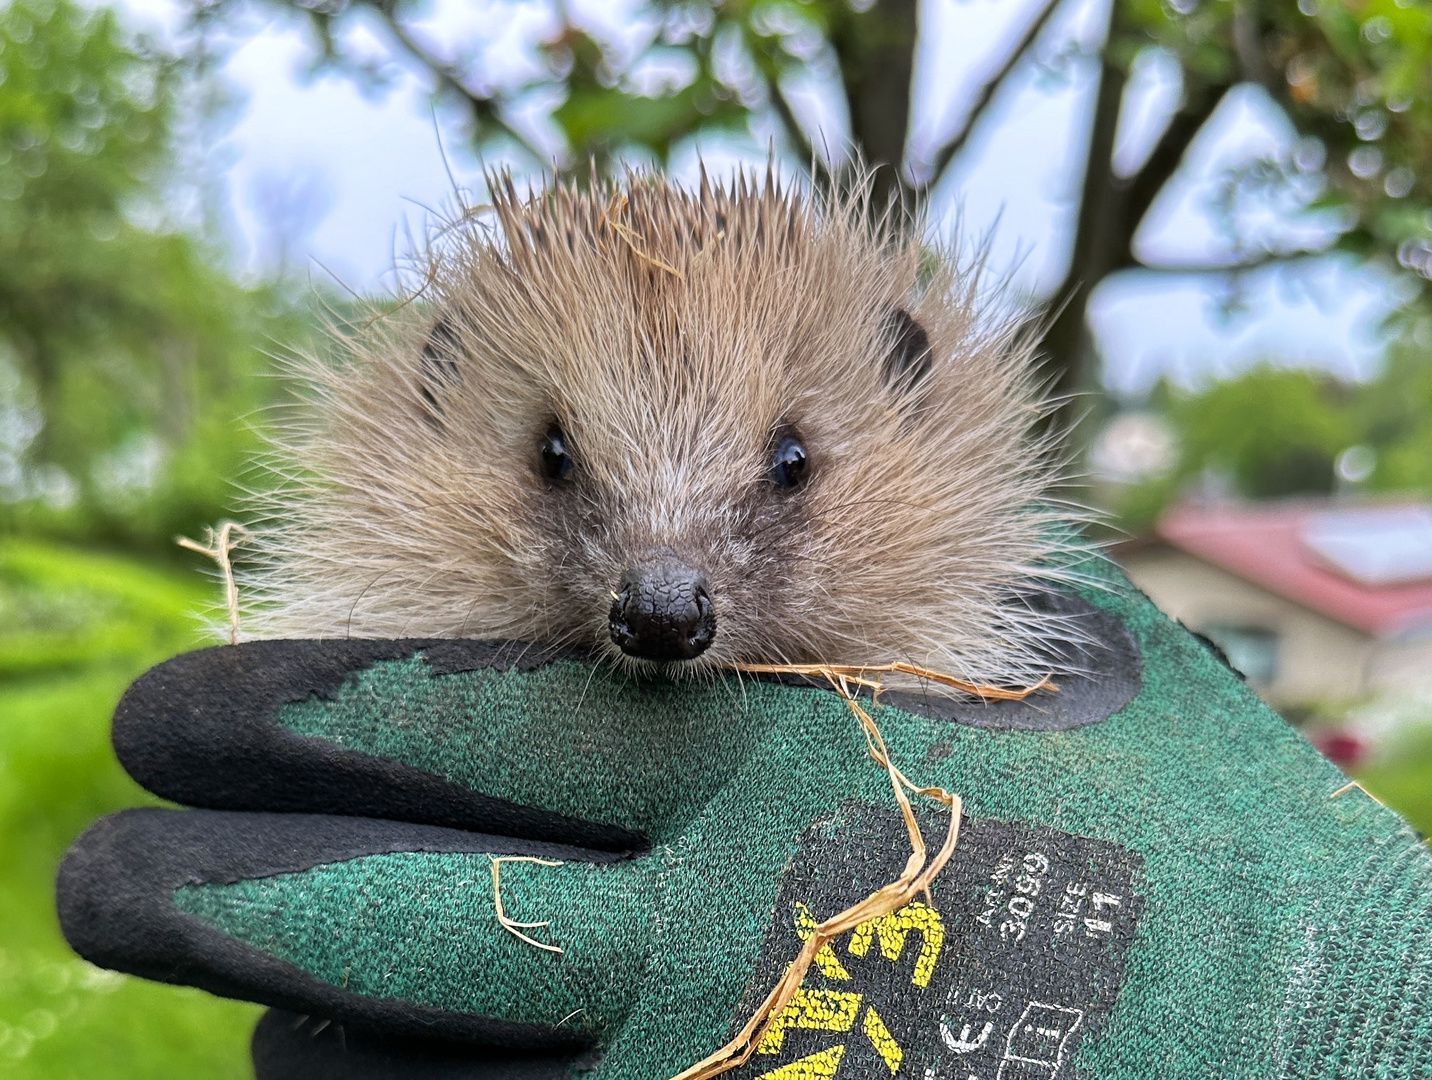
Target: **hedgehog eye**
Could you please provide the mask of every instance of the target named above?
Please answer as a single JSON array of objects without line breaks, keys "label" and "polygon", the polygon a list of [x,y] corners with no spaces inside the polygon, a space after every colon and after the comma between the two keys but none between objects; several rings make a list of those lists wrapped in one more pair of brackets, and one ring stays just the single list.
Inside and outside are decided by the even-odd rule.
[{"label": "hedgehog eye", "polygon": [[787,435],[780,440],[776,447],[771,463],[770,478],[780,488],[790,490],[797,488],[804,482],[808,471],[808,455],[801,441],[793,435]]},{"label": "hedgehog eye", "polygon": [[540,465],[542,474],[547,480],[555,483],[564,479],[568,474],[572,466],[572,460],[568,447],[566,436],[559,426],[553,425],[546,433],[540,446]]}]

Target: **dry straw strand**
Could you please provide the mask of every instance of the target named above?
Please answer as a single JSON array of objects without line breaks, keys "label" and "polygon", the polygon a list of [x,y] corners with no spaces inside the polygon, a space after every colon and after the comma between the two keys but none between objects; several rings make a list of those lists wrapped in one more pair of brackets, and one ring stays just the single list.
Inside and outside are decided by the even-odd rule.
[{"label": "dry straw strand", "polygon": [[206,556],[214,560],[220,568],[224,583],[225,601],[229,619],[230,632],[229,636],[230,644],[238,644],[240,628],[238,592],[230,557],[231,552],[242,540],[250,535],[247,529],[233,520],[224,520],[218,527],[206,526],[204,544],[183,536],[174,537],[174,542],[179,546]]},{"label": "dry straw strand", "polygon": [[[883,688],[879,676],[887,672],[914,675],[990,699],[1019,700],[1042,688],[1058,689],[1047,679],[1027,688],[1010,689],[979,685],[903,662],[881,665],[734,665],[739,670],[752,673],[780,673],[823,677],[844,699],[861,726],[870,757],[886,770],[913,848],[901,875],[854,905],[819,924],[806,938],[798,955],[740,1032],[718,1051],[675,1076],[671,1080],[707,1080],[747,1063],[765,1034],[794,997],[820,949],[862,923],[895,912],[921,896],[933,907],[930,884],[950,860],[958,840],[962,808],[961,796],[937,787],[916,785],[892,762],[878,725],[856,697],[860,688],[870,690],[873,703]],[[943,844],[931,859],[907,794],[926,796],[950,810],[950,821]]]},{"label": "dry straw strand", "polygon": [[675,277],[679,280],[684,280],[684,276],[680,270],[648,254],[639,244],[640,238],[633,229],[618,220],[615,215],[626,207],[628,200],[625,194],[614,195],[612,200],[600,215],[599,221],[612,229],[624,242],[633,254],[650,265]]},{"label": "dry straw strand", "polygon": [[532,856],[506,855],[508,856],[490,856],[495,910],[499,925],[522,941],[539,949],[557,954],[563,954],[564,950],[558,946],[541,942],[523,932],[527,929],[544,928],[550,926],[550,920],[531,922],[520,922],[513,919],[505,913],[502,900],[500,882],[500,865],[504,862],[523,862],[552,867],[564,865],[561,861],[545,859]]},{"label": "dry straw strand", "polygon": [[[735,669],[744,672],[762,674],[788,674],[823,677],[834,682],[841,679],[876,691],[880,690],[879,675],[889,673],[905,674],[937,683],[988,700],[1023,700],[1039,690],[1057,691],[1059,686],[1047,677],[1030,686],[1013,688],[997,687],[971,682],[931,669],[901,661],[878,665],[797,664],[735,664]],[[877,680],[870,680],[871,675],[877,676]]]},{"label": "dry straw strand", "polygon": [[1362,792],[1367,797],[1380,805],[1386,805],[1370,792],[1359,782],[1352,780],[1337,789],[1329,795],[1329,799],[1337,798],[1351,790],[1355,789]]}]

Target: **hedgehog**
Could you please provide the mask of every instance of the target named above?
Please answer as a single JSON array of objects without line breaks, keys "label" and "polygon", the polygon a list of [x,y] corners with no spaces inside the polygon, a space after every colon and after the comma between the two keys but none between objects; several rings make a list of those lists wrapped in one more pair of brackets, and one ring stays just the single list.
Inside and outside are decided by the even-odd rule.
[{"label": "hedgehog", "polygon": [[684,186],[654,173],[580,186],[552,181],[521,195],[509,176],[491,178],[491,203],[451,224],[429,254],[421,290],[363,328],[339,336],[338,358],[306,363],[302,419],[284,426],[273,447],[285,482],[264,504],[245,586],[247,627],[259,636],[517,639],[585,651],[633,672],[697,675],[751,663],[878,665],[898,660],[979,683],[1013,685],[1049,674],[1050,620],[1027,603],[1029,584],[1058,575],[1069,515],[1049,494],[1060,478],[1036,371],[1034,319],[982,284],[978,267],[921,244],[918,225],[896,208],[877,213],[865,187],[800,189],[768,173]]}]

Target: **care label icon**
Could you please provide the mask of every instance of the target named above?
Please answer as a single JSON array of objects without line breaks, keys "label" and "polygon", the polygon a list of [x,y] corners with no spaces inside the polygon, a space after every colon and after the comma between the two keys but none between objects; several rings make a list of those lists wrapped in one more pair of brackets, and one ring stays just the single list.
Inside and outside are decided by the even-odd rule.
[{"label": "care label icon", "polygon": [[1005,1053],[997,1074],[997,1080],[1034,1080],[1054,1080],[1064,1061],[1067,1042],[1084,1020],[1083,1010],[1031,1001],[1008,1033]]}]

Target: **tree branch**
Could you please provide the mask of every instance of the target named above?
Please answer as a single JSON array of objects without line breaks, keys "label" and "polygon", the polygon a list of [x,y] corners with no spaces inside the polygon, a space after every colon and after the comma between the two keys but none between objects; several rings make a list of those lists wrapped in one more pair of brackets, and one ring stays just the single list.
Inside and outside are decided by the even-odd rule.
[{"label": "tree branch", "polygon": [[418,41],[397,18],[392,0],[370,0],[367,4],[382,20],[397,43],[412,57],[433,74],[440,86],[454,93],[467,102],[479,131],[484,124],[495,128],[515,142],[541,166],[549,165],[548,157],[500,116],[492,97],[483,95],[469,88],[455,67],[434,54]]},{"label": "tree branch", "polygon": [[953,158],[964,147],[999,87],[1038,37],[1059,5],[1059,0],[1047,0],[997,69],[981,84],[962,127],[937,150],[930,165],[926,187],[933,187],[940,179]]},{"label": "tree branch", "polygon": [[1154,201],[1181,164],[1192,141],[1231,87],[1224,85],[1205,89],[1196,95],[1190,94],[1182,107],[1175,113],[1142,167],[1134,174],[1119,181],[1126,189],[1128,197],[1127,211],[1132,230],[1136,230]]},{"label": "tree branch", "polygon": [[879,214],[893,201],[902,200],[909,194],[903,171],[909,123],[914,50],[917,36],[917,0],[881,0],[859,11],[843,3],[832,6],[843,13],[832,21],[827,37],[840,62],[842,82],[849,116],[852,143],[864,153],[866,165],[874,170],[870,179],[869,206]]},{"label": "tree branch", "polygon": [[1262,30],[1256,0],[1234,0],[1233,11],[1233,39],[1235,52],[1244,79],[1261,85],[1276,98],[1279,92],[1278,80],[1265,54]]},{"label": "tree branch", "polygon": [[812,151],[811,142],[800,125],[778,85],[778,78],[772,77],[767,80],[767,90],[769,99],[789,138],[802,158],[808,163]]},{"label": "tree branch", "polygon": [[1253,271],[1276,265],[1292,265],[1310,261],[1330,255],[1336,250],[1334,246],[1318,250],[1304,249],[1284,251],[1266,251],[1254,253],[1235,261],[1223,263],[1193,263],[1183,264],[1164,262],[1147,262],[1131,260],[1126,268],[1161,274],[1235,274]]}]

